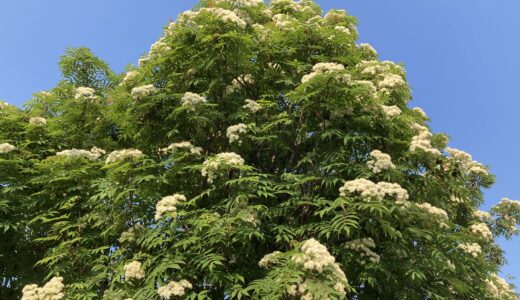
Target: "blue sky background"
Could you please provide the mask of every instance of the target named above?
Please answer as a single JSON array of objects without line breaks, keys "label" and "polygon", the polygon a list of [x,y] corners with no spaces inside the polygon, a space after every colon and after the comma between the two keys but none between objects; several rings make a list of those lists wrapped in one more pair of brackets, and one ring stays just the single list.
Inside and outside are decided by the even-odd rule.
[{"label": "blue sky background", "polygon": [[[318,0],[325,10],[332,8],[343,8],[359,19],[360,42],[368,42],[376,48],[381,58],[405,63],[414,99],[410,105],[423,107],[431,118],[433,131],[447,133],[452,137],[451,146],[467,151],[477,160],[491,166],[491,171],[497,175],[497,184],[486,192],[486,210],[503,196],[520,200],[520,127],[518,123],[520,107],[519,94],[520,82],[520,17],[520,0],[491,1],[487,0],[391,0],[338,0],[332,1]],[[59,0],[0,0],[0,99],[19,106],[31,97],[31,93],[52,88],[60,78],[57,62],[66,47],[87,46],[120,73],[128,63],[134,63],[162,33],[162,27],[181,12],[191,8],[198,1],[147,0],[97,0],[81,1]],[[503,270],[503,275],[510,274],[518,278],[513,282],[520,286],[520,238],[512,241],[499,241],[506,251],[509,264]]]}]

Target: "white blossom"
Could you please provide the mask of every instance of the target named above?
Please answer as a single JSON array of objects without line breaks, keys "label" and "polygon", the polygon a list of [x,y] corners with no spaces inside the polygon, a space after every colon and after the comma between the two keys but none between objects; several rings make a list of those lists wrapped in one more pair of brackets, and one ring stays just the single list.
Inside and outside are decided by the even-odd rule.
[{"label": "white blossom", "polygon": [[446,147],[445,151],[450,154],[450,157],[448,158],[450,165],[453,163],[457,164],[463,172],[468,173],[484,176],[489,176],[489,172],[482,164],[478,162],[473,160],[470,154],[458,149],[454,148]]},{"label": "white blossom", "polygon": [[125,278],[127,280],[136,279],[140,279],[144,278],[145,274],[141,267],[143,267],[142,266],[141,262],[137,261],[133,261],[123,266],[125,267],[124,268],[124,272]]},{"label": "white blossom", "polygon": [[151,84],[147,84],[149,85],[145,85],[133,88],[131,91],[131,95],[134,100],[139,100],[147,97],[155,93],[158,89]]},{"label": "white blossom", "polygon": [[152,58],[161,56],[162,55],[166,52],[170,51],[171,49],[164,40],[164,37],[161,37],[160,39],[150,46],[149,57],[153,57]]},{"label": "white blossom", "polygon": [[252,75],[253,74],[243,74],[234,79],[233,78],[231,85],[227,86],[225,91],[229,94],[234,92],[244,87],[244,86],[253,84],[254,82]]},{"label": "white blossom", "polygon": [[329,24],[333,25],[341,22],[344,21],[347,15],[346,11],[344,10],[333,9],[333,10],[328,11],[324,17],[324,20]]},{"label": "white blossom", "polygon": [[441,152],[437,149],[433,148],[431,144],[432,133],[426,127],[416,123],[413,123],[412,128],[419,133],[412,138],[409,150],[412,152],[422,152],[434,155],[435,156],[440,156]]},{"label": "white blossom", "polygon": [[448,215],[446,211],[440,208],[434,206],[429,203],[425,202],[420,204],[416,204],[417,207],[429,214],[437,220],[440,219],[448,219]]},{"label": "white blossom", "polygon": [[187,289],[192,289],[192,284],[188,281],[183,279],[178,282],[172,281],[171,281],[166,285],[158,288],[157,293],[163,298],[167,299],[171,299],[172,296],[184,296],[186,292]]},{"label": "white blossom", "polygon": [[377,52],[370,44],[366,43],[361,43],[359,46],[359,48],[373,56],[377,56]]},{"label": "white blossom", "polygon": [[383,80],[382,80],[378,83],[378,87],[382,92],[387,93],[391,91],[393,89],[397,87],[404,86],[405,82],[403,78],[399,75],[390,73],[391,74],[388,74],[384,75]]},{"label": "white blossom", "polygon": [[83,99],[92,100],[96,98],[95,94],[95,90],[91,88],[87,87],[77,87],[75,90],[75,99]]},{"label": "white blossom", "polygon": [[243,20],[232,11],[222,8],[206,7],[194,12],[190,10],[183,13],[179,16],[179,22],[185,24],[191,24],[195,23],[195,18],[202,14],[206,14],[208,13],[213,15],[221,21],[229,24],[233,24],[243,29],[247,26],[246,22]]},{"label": "white blossom", "polygon": [[80,149],[76,149],[64,150],[56,153],[56,156],[63,156],[72,159],[84,158],[88,159],[92,161],[96,160],[101,156],[105,154],[105,151],[96,147],[94,147],[89,151]]},{"label": "white blossom", "polygon": [[1,144],[0,145],[0,154],[6,154],[11,152],[17,149],[16,148],[16,147],[8,143],[3,143]]},{"label": "white blossom", "polygon": [[213,157],[208,158],[204,161],[202,170],[201,171],[202,176],[208,177],[208,182],[212,182],[217,176],[220,171],[235,167],[242,166],[245,162],[243,158],[239,155],[233,152],[223,152],[225,153],[220,153]]},{"label": "white blossom", "polygon": [[130,81],[132,81],[138,77],[139,76],[139,72],[135,70],[131,70],[125,74],[125,76],[121,82],[120,85],[122,85]]},{"label": "white blossom", "polygon": [[31,124],[39,126],[45,126],[47,124],[47,120],[45,118],[39,117],[31,117],[29,120],[29,124]]},{"label": "white blossom", "polygon": [[64,286],[62,277],[53,277],[51,280],[41,287],[35,284],[30,284],[25,286],[22,290],[22,295],[21,300],[57,300],[64,299],[65,295],[64,296],[63,290]]},{"label": "white blossom", "polygon": [[344,26],[335,26],[335,30],[342,32],[348,35],[352,32],[346,27]]},{"label": "white blossom", "polygon": [[478,257],[482,252],[481,246],[479,244],[475,243],[462,243],[458,245],[457,248],[462,250],[462,251],[471,255],[474,257]]},{"label": "white blossom", "polygon": [[396,106],[394,105],[390,106],[382,105],[380,106],[383,112],[386,119],[390,119],[395,117],[401,114],[401,110]]},{"label": "white blossom", "polygon": [[311,73],[303,76],[301,80],[302,83],[305,83],[311,80],[318,75],[323,74],[329,74],[331,73],[343,71],[345,68],[342,64],[332,63],[328,62],[330,63],[317,63],[317,64],[313,66],[312,71]]},{"label": "white blossom", "polygon": [[142,152],[136,149],[124,149],[122,150],[116,150],[110,153],[108,156],[106,160],[106,164],[110,164],[119,161],[129,158],[138,158],[142,156]]},{"label": "white blossom", "polygon": [[171,212],[175,213],[177,209],[176,206],[179,202],[182,202],[186,201],[186,197],[184,195],[178,194],[173,194],[175,195],[163,197],[156,205],[156,210],[155,219],[158,220],[166,213]]},{"label": "white blossom", "polygon": [[246,99],[245,102],[247,104],[243,105],[243,108],[251,112],[251,113],[255,113],[261,109],[262,108],[260,104],[259,103],[255,101],[250,99]]},{"label": "white blossom", "polygon": [[340,193],[340,196],[345,197],[349,194],[357,193],[366,201],[374,200],[378,201],[382,200],[387,195],[395,197],[396,201],[403,202],[408,200],[408,192],[404,189],[398,184],[394,183],[383,182],[375,183],[369,180],[361,178],[345,182],[343,186],[339,189]]},{"label": "white blossom", "polygon": [[174,152],[179,149],[185,149],[189,150],[191,154],[200,155],[202,152],[202,148],[193,146],[190,142],[186,141],[182,141],[184,142],[172,143],[167,147],[160,150],[164,153],[170,152]]},{"label": "white blossom", "polygon": [[378,150],[373,150],[370,154],[370,159],[367,163],[367,164],[370,170],[371,169],[373,173],[379,173],[384,170],[391,170],[395,169],[395,165],[393,164],[391,160],[391,156],[382,152]]},{"label": "white blossom", "polygon": [[191,110],[194,111],[197,105],[203,104],[207,102],[206,98],[198,94],[190,92],[186,92],[181,99],[182,106],[190,107]]},{"label": "white blossom", "polygon": [[481,236],[485,239],[487,240],[491,240],[494,238],[493,237],[492,233],[488,227],[485,223],[476,223],[478,224],[474,224],[469,227],[470,232]]},{"label": "white blossom", "polygon": [[474,212],[473,210],[473,214],[475,218],[485,221],[491,220],[492,218],[491,214],[488,212],[479,210],[475,210]]},{"label": "white blossom", "polygon": [[425,112],[422,108],[418,107],[414,107],[412,110],[417,113],[421,115],[422,117],[426,119],[427,118],[428,118],[427,114]]},{"label": "white blossom", "polygon": [[247,126],[248,125],[241,123],[240,124],[229,126],[226,131],[226,136],[228,137],[230,145],[231,144],[237,141],[240,145],[242,143],[241,139],[241,135],[243,135],[247,133]]},{"label": "white blossom", "polygon": [[486,281],[486,289],[489,294],[495,299],[504,300],[517,300],[518,297],[507,282],[496,274],[491,274],[489,278]]},{"label": "white blossom", "polygon": [[277,14],[272,17],[273,23],[277,28],[284,30],[294,28],[291,25],[294,19],[290,16],[286,14]]},{"label": "white blossom", "polygon": [[379,263],[380,259],[379,255],[370,249],[376,247],[374,240],[371,238],[363,238],[347,242],[345,245],[346,249],[352,250],[360,253],[361,258],[363,259],[359,262],[363,265],[367,263],[365,257],[369,261],[373,263]]},{"label": "white blossom", "polygon": [[267,254],[259,261],[258,265],[263,268],[266,268],[271,265],[278,263],[278,258],[282,252],[278,251],[274,251],[274,252]]}]

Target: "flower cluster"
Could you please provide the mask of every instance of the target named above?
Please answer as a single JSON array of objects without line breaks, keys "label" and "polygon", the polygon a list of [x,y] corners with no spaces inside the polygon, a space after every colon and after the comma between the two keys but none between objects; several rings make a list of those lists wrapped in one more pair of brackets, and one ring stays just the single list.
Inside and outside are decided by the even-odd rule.
[{"label": "flower cluster", "polygon": [[65,297],[63,290],[64,286],[62,277],[54,277],[43,286],[39,287],[35,284],[30,284],[25,286],[22,290],[22,295],[21,300],[59,300]]},{"label": "flower cluster", "polygon": [[166,43],[164,40],[164,37],[161,37],[160,39],[150,46],[149,57],[154,58],[154,57],[158,57],[162,55],[164,53],[171,50],[171,49]]},{"label": "flower cluster", "polygon": [[491,214],[488,212],[479,210],[475,210],[474,212],[473,210],[473,216],[478,219],[485,221],[487,220],[491,220],[492,218]]},{"label": "flower cluster", "polygon": [[11,105],[5,102],[1,101],[0,101],[0,110],[2,110],[7,108]]},{"label": "flower cluster", "polygon": [[239,155],[233,152],[225,152],[217,154],[216,156],[207,159],[204,161],[202,170],[201,171],[202,176],[208,177],[208,182],[212,182],[216,178],[218,173],[231,168],[244,165],[245,163],[244,159]]},{"label": "flower cluster", "polygon": [[359,193],[360,195],[365,201],[376,200],[380,201],[387,195],[394,196],[397,202],[402,202],[407,201],[408,197],[408,192],[404,189],[398,184],[394,183],[383,182],[375,183],[369,180],[361,178],[350,181],[345,182],[344,186],[339,189],[340,193],[340,196],[345,197],[350,193]]},{"label": "flower cluster", "polygon": [[360,70],[362,75],[370,75],[374,76],[377,75],[384,80],[385,75],[390,74],[397,74],[402,77],[405,73],[403,66],[398,65],[391,61],[376,61],[378,60],[365,61],[367,60],[359,62],[356,66]]},{"label": "flower cluster", "polygon": [[189,141],[181,141],[183,142],[173,143],[171,144],[167,147],[160,150],[164,153],[170,152],[174,152],[179,149],[185,149],[189,150],[191,154],[200,155],[202,152],[202,148],[193,146]]},{"label": "flower cluster", "polygon": [[125,279],[129,280],[134,279],[140,279],[144,278],[145,274],[141,267],[142,266],[141,262],[137,261],[133,261],[123,266],[124,267],[124,271]]},{"label": "flower cluster", "polygon": [[99,148],[95,147],[94,147],[89,151],[80,149],[76,149],[64,150],[56,153],[56,156],[63,156],[72,159],[86,158],[92,161],[96,160],[101,156],[105,154],[105,151]]},{"label": "flower cluster", "polygon": [[242,123],[239,124],[230,126],[227,128],[226,135],[228,137],[229,141],[230,144],[236,142],[240,144],[242,143],[241,138],[240,140],[241,135],[246,134],[247,132],[247,125]]},{"label": "flower cluster", "polygon": [[181,100],[182,106],[190,107],[191,111],[195,111],[197,105],[206,103],[208,101],[204,97],[198,94],[190,92],[187,92],[182,96]]},{"label": "flower cluster", "polygon": [[147,97],[153,94],[157,91],[157,88],[152,84],[136,87],[131,90],[131,95],[134,100],[139,100]]},{"label": "flower cluster", "polygon": [[271,265],[277,264],[279,261],[278,257],[283,253],[279,251],[274,251],[274,252],[267,254],[258,262],[258,265],[263,268],[266,268],[270,266]]},{"label": "flower cluster", "polygon": [[330,25],[333,25],[344,21],[347,16],[347,14],[345,10],[332,9],[334,10],[329,10],[324,17],[325,22]]},{"label": "flower cluster", "polygon": [[216,4],[225,3],[233,3],[238,6],[249,7],[253,7],[258,6],[264,3],[264,1],[262,0],[219,0],[215,1]]},{"label": "flower cluster", "polygon": [[370,44],[366,43],[361,43],[359,46],[360,49],[368,54],[372,56],[377,56],[377,52]]},{"label": "flower cluster", "polygon": [[395,169],[395,165],[393,164],[391,160],[391,156],[382,152],[378,150],[373,150],[370,154],[370,159],[367,163],[368,167],[372,170],[372,172],[377,174],[384,170],[390,170]]},{"label": "flower cluster", "polygon": [[128,82],[132,81],[138,77],[139,76],[139,72],[135,70],[130,70],[132,71],[127,72],[124,77],[120,84],[121,85],[122,85]]},{"label": "flower cluster", "polygon": [[497,227],[503,228],[506,234],[509,235],[517,234],[519,231],[517,225],[520,220],[520,201],[508,199],[509,198],[502,198],[500,202],[492,208],[493,214],[498,216],[496,223]]},{"label": "flower cluster", "polygon": [[487,225],[484,223],[476,223],[478,224],[471,225],[469,228],[469,229],[472,233],[480,235],[487,240],[492,240],[493,237],[491,232]]},{"label": "flower cluster", "polygon": [[478,162],[473,160],[471,155],[463,151],[454,148],[446,147],[445,151],[450,154],[449,160],[450,164],[452,162],[458,164],[463,172],[470,173],[482,176],[489,176],[489,172],[482,164]]},{"label": "flower cluster", "polygon": [[245,102],[246,104],[242,107],[252,113],[256,113],[258,111],[262,108],[260,104],[259,103],[255,101],[250,99],[246,99]]},{"label": "flower cluster", "polygon": [[136,234],[138,234],[144,230],[144,226],[142,226],[142,225],[138,223],[134,225],[127,230],[121,233],[121,234],[118,240],[121,244],[122,243],[126,241],[133,241],[135,238]]},{"label": "flower cluster", "polygon": [[426,118],[424,119],[428,118],[427,114],[425,112],[422,108],[418,107],[415,107],[411,110],[419,114],[420,115],[422,116],[420,117]]},{"label": "flower cluster", "polygon": [[490,278],[486,279],[486,285],[488,293],[495,299],[506,300],[518,300],[518,297],[507,282],[496,274],[490,274]]},{"label": "flower cluster", "polygon": [[312,71],[311,73],[303,76],[301,80],[302,83],[305,83],[311,80],[318,75],[324,74],[328,74],[342,71],[346,68],[341,64],[333,63],[328,62],[330,63],[317,63],[317,64],[313,66]]},{"label": "flower cluster", "polygon": [[156,210],[155,219],[158,220],[166,213],[171,212],[175,213],[177,209],[176,207],[178,203],[186,201],[186,197],[184,195],[178,194],[173,194],[175,195],[163,197],[156,205]]},{"label": "flower cluster", "polygon": [[382,105],[380,106],[386,119],[390,119],[395,117],[401,114],[401,110],[396,106],[394,105],[390,106]]},{"label": "flower cluster", "polygon": [[0,145],[0,154],[6,154],[11,152],[17,149],[16,148],[16,147],[8,143],[3,143],[1,144]]},{"label": "flower cluster", "polygon": [[348,30],[348,28],[344,26],[338,25],[339,26],[335,26],[335,30],[342,32],[349,35],[351,32],[349,28]]},{"label": "flower cluster", "polygon": [[378,87],[383,93],[387,93],[389,92],[396,87],[403,86],[405,85],[405,82],[402,76],[395,74],[389,73],[391,74],[385,74],[382,80],[378,83]]},{"label": "flower cluster", "polygon": [[462,243],[458,245],[457,248],[462,250],[462,251],[471,255],[476,258],[477,257],[482,253],[482,250],[480,245],[476,243]]},{"label": "flower cluster", "polygon": [[438,149],[432,147],[431,142],[432,134],[427,127],[421,125],[416,123],[411,126],[418,134],[412,137],[411,143],[409,148],[411,152],[422,152],[434,155],[435,156],[440,156],[441,154]]},{"label": "flower cluster", "polygon": [[142,152],[136,149],[124,149],[122,150],[116,150],[110,153],[108,156],[106,160],[106,164],[110,164],[119,161],[129,158],[138,158],[142,156]]},{"label": "flower cluster", "polygon": [[47,120],[45,118],[39,117],[31,117],[29,120],[29,124],[32,124],[38,126],[45,126],[47,124]]},{"label": "flower cluster", "polygon": [[448,215],[446,211],[442,209],[431,205],[430,203],[424,202],[425,203],[417,204],[416,205],[417,207],[429,214],[433,217],[435,218],[444,219],[444,220],[448,219]]},{"label": "flower cluster", "polygon": [[214,16],[224,23],[233,24],[243,29],[247,26],[246,22],[239,17],[235,12],[222,8],[206,7],[194,12],[190,10],[185,12],[179,16],[179,22],[185,24],[190,24],[194,23],[194,19],[200,15],[205,14],[210,14]]},{"label": "flower cluster", "polygon": [[186,291],[186,289],[192,289],[192,284],[188,281],[183,279],[178,282],[172,281],[170,281],[167,285],[160,287],[159,287],[157,291],[160,296],[165,299],[169,299],[173,296],[181,296],[185,295]]},{"label": "flower cluster", "polygon": [[81,99],[92,100],[96,99],[95,92],[95,90],[91,88],[87,87],[79,87],[75,89],[75,99]]},{"label": "flower cluster", "polygon": [[[373,252],[370,248],[375,248],[375,241],[371,238],[363,238],[347,242],[345,245],[346,249],[352,250],[360,253],[361,257],[364,258],[366,257],[369,261],[373,263],[377,263],[380,261],[380,257],[377,253]],[[367,263],[364,259],[359,262],[363,265]]]},{"label": "flower cluster", "polygon": [[295,19],[286,14],[277,14],[272,17],[273,24],[278,28],[284,30],[292,29],[293,27],[291,25],[294,20]]},{"label": "flower cluster", "polygon": [[226,93],[230,94],[242,88],[247,85],[253,84],[254,83],[253,78],[251,74],[243,74],[234,79],[233,78],[231,85],[227,86],[226,89]]}]

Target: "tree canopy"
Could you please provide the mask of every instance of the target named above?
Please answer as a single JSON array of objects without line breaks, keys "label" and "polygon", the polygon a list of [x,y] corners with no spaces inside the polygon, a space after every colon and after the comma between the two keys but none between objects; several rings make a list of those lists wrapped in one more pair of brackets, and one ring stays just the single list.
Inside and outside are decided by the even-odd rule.
[{"label": "tree canopy", "polygon": [[427,114],[421,109],[408,107],[411,95],[403,65],[381,60],[370,45],[357,43],[356,19],[341,9],[324,12],[313,1],[272,0],[268,5],[260,0],[206,0],[165,26],[163,35],[135,65],[119,75],[87,48],[68,48],[59,63],[63,78],[52,90],[36,93],[21,109],[0,101],[0,298],[29,300],[68,299],[511,299],[519,299],[512,286],[496,275],[505,261],[503,251],[496,241],[498,237],[510,238],[518,233],[520,202],[504,198],[488,212],[477,210],[483,202],[483,190],[494,184],[494,176],[466,152],[448,147],[448,135],[429,131]]}]

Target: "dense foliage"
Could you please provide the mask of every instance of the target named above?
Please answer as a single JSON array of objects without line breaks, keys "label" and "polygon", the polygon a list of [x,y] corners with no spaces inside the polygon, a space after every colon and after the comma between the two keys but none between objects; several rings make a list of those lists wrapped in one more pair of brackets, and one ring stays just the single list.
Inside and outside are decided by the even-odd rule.
[{"label": "dense foliage", "polygon": [[476,210],[483,202],[482,190],[495,182],[487,168],[462,151],[447,147],[448,139],[445,134],[432,134],[426,124],[428,117],[421,109],[407,107],[411,96],[402,65],[380,60],[371,45],[357,43],[356,19],[340,9],[324,14],[312,1],[272,0],[269,6],[258,0],[205,1],[194,11],[185,12],[165,28],[164,36],[126,74],[117,74],[86,48],[68,49],[59,64],[64,78],[51,91],[36,93],[23,110],[0,102],[0,299],[14,299],[334,299],[519,299],[510,286],[495,274],[505,262],[503,252],[494,239],[515,236],[520,218],[520,202],[503,198],[489,213]]}]

